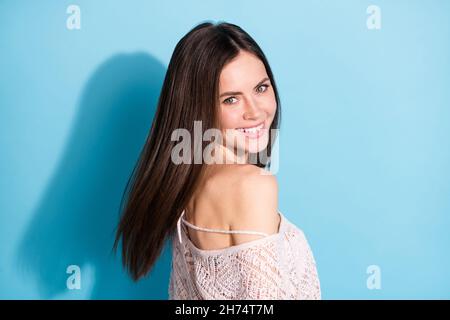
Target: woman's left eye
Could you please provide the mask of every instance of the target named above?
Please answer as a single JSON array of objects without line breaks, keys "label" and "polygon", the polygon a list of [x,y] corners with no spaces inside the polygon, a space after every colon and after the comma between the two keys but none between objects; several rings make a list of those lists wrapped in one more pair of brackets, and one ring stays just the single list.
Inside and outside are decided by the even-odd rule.
[{"label": "woman's left eye", "polygon": [[259,93],[262,93],[266,91],[269,86],[270,85],[263,84],[265,85],[259,85],[261,86],[257,87],[256,91]]}]

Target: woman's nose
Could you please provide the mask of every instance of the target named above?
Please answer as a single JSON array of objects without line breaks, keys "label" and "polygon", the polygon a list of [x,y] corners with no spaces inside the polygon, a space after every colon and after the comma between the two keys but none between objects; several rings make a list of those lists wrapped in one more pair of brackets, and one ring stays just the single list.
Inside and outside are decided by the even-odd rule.
[{"label": "woman's nose", "polygon": [[261,110],[258,106],[258,105],[254,100],[250,98],[247,101],[244,108],[244,119],[247,120],[252,120],[259,119],[261,115]]}]

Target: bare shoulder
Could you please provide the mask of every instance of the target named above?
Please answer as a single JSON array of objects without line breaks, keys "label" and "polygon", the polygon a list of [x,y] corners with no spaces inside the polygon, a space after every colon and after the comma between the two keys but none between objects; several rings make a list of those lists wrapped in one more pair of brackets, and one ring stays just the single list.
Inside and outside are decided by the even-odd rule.
[{"label": "bare shoulder", "polygon": [[278,186],[276,177],[269,172],[254,166],[244,173],[236,186],[235,199],[237,205],[233,217],[231,224],[233,229],[242,230],[251,230],[263,232],[268,234],[272,234],[278,232],[279,219],[278,210]]},{"label": "bare shoulder", "polygon": [[[215,189],[215,194],[214,198],[222,204],[221,212],[224,214],[231,230],[249,230],[263,232],[269,234],[278,233],[280,218],[278,214],[278,186],[276,177],[266,170],[253,165],[232,165],[234,166],[225,167],[214,177],[211,184]],[[233,240],[234,245],[262,236],[240,235],[235,234]]]}]

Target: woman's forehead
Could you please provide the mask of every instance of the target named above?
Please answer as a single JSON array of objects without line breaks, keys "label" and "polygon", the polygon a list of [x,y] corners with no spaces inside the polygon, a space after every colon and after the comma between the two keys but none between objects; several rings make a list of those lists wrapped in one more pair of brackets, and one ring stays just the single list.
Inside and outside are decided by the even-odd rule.
[{"label": "woman's forehead", "polygon": [[267,77],[265,67],[261,60],[254,55],[245,51],[241,51],[238,56],[228,63],[222,70],[220,77],[220,88],[224,91],[233,91],[242,90],[246,88],[252,88],[265,77]]}]

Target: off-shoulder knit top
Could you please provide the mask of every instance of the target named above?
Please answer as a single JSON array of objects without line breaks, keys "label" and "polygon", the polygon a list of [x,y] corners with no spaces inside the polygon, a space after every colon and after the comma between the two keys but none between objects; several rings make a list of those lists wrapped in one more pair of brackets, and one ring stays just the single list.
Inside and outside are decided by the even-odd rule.
[{"label": "off-shoulder knit top", "polygon": [[[172,235],[172,259],[169,286],[169,300],[213,300],[273,299],[280,300],[321,299],[320,285],[314,257],[303,231],[293,224],[279,211],[280,221],[278,232],[270,235],[256,231],[209,229],[196,226],[184,220],[184,210],[177,223],[177,232]],[[222,249],[212,250],[205,250],[197,248],[189,237],[187,227],[206,232],[257,234],[264,235],[264,237]]]}]

